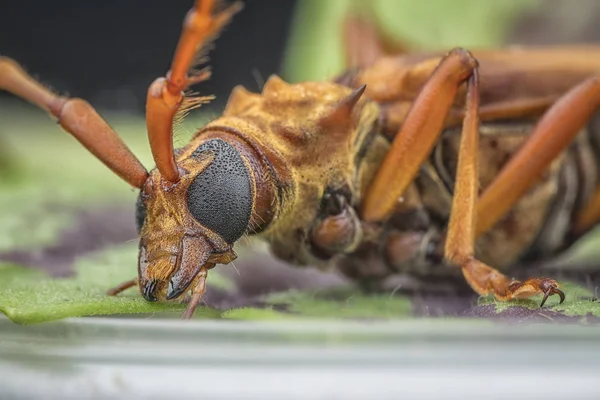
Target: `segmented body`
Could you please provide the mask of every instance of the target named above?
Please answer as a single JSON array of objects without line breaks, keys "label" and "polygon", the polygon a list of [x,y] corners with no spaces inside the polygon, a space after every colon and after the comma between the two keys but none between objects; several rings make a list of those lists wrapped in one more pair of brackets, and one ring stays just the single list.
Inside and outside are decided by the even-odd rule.
[{"label": "segmented body", "polygon": [[[446,131],[415,181],[399,201],[396,212],[385,224],[367,225],[359,219],[361,201],[412,101],[439,60],[438,56],[422,55],[383,59],[370,67],[341,74],[334,83],[305,83],[290,85],[274,76],[267,82],[261,94],[250,93],[240,88],[233,92],[223,116],[205,127],[203,131],[213,131],[221,126],[262,152],[263,159],[277,176],[277,214],[259,230],[247,232],[258,234],[269,243],[275,255],[293,264],[326,267],[337,265],[345,274],[366,284],[379,284],[392,274],[406,272],[419,276],[458,274],[458,270],[439,265],[443,254],[443,236],[449,216],[456,165],[463,95],[456,98],[455,113],[449,116]],[[597,183],[598,147],[586,131],[550,168],[502,221],[477,241],[477,255],[484,261],[505,270],[519,261],[550,257],[568,247],[576,238],[570,235],[571,218]],[[546,73],[555,74],[560,64],[533,75],[528,74],[529,65],[515,66],[507,73],[503,58],[514,58],[514,51],[480,53],[483,108],[509,102],[526,93],[529,98],[540,99],[540,108],[514,118],[482,115],[480,150],[480,183],[484,189],[525,139],[538,118],[558,96],[591,74],[586,68],[573,68],[560,84],[547,88],[539,83]],[[336,102],[365,82],[367,86],[366,95],[355,109],[351,128],[334,132],[322,128],[324,116]],[[339,214],[344,237],[324,250],[314,239],[315,231],[324,219]],[[507,85],[500,89],[495,74],[502,65]],[[191,146],[203,141],[202,131]],[[408,76],[406,65],[416,66]]]},{"label": "segmented body", "polygon": [[[366,284],[381,287],[392,274],[407,273],[424,280],[443,279],[453,276],[460,278],[459,270],[442,265],[444,235],[447,225],[451,207],[460,131],[456,129],[449,129],[444,134],[407,194],[400,202],[397,210],[388,223],[380,227],[370,240],[363,241],[356,251],[339,260],[338,265],[345,274]],[[553,163],[551,167],[499,223],[476,241],[476,254],[478,258],[502,271],[514,272],[509,269],[516,264],[545,260],[555,256],[570,246],[579,237],[571,235],[571,225],[574,214],[593,190],[597,180],[597,162],[599,151],[587,130],[581,133],[576,143]],[[484,189],[525,139],[532,125],[523,123],[495,123],[482,125],[480,129],[480,186]]]},{"label": "segmented body", "polygon": [[[366,283],[381,284],[389,275],[400,272],[407,272],[419,277],[458,275],[458,271],[441,265],[443,254],[443,238],[449,218],[457,163],[460,132],[459,119],[450,114],[448,121],[448,127],[410,189],[399,203],[397,210],[386,225],[378,228],[378,234],[362,243],[354,253],[342,258],[338,263],[343,272]],[[599,133],[593,123],[580,133],[578,138],[552,165],[509,213],[493,228],[478,239],[475,252],[479,259],[502,270],[506,271],[516,264],[543,260],[555,256],[570,246],[578,237],[570,233],[574,215],[589,198],[598,182]],[[480,62],[482,109],[523,97],[540,100],[540,108],[513,119],[508,116],[483,115],[480,130],[479,176],[481,191],[488,185],[527,138],[536,122],[550,104],[553,96],[558,96],[593,73],[593,69],[583,65],[564,75],[562,82],[548,87],[542,83],[546,77],[563,69],[561,65],[550,63],[537,74],[529,73],[527,69],[539,67],[535,60],[535,52],[529,53],[535,61],[528,65],[513,64],[506,76],[499,80],[497,71],[507,67],[507,60],[520,52],[518,48],[492,54],[485,52],[474,53]],[[398,91],[410,77],[393,72],[406,64],[426,65],[431,57],[418,55],[383,59],[365,69],[344,74],[338,80],[352,87],[365,83],[371,90],[366,92],[380,105],[383,124],[378,134],[390,138],[397,132],[414,96],[426,75],[416,78],[417,73],[410,76],[414,90]],[[462,98],[458,96],[456,104],[458,116]],[[548,98],[548,105],[544,106],[544,98]]]}]

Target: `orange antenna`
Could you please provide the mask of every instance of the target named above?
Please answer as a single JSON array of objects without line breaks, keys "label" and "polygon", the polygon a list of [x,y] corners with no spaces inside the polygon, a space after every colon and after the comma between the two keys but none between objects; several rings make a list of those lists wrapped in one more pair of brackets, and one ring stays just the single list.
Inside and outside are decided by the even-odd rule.
[{"label": "orange antenna", "polygon": [[157,167],[164,179],[172,183],[178,182],[180,178],[178,169],[175,162],[173,144],[173,122],[177,113],[182,107],[198,105],[206,102],[207,98],[200,98],[185,100],[184,90],[191,85],[208,79],[209,75],[205,69],[195,76],[187,76],[196,59],[202,61],[203,49],[219,32],[235,13],[241,9],[241,3],[235,3],[224,10],[214,15],[215,0],[196,0],[195,7],[191,9],[185,19],[181,36],[170,69],[165,78],[159,78],[152,83],[148,90],[146,109],[146,120],[151,150]]},{"label": "orange antenna", "polygon": [[14,60],[4,57],[0,57],[0,89],[8,91],[24,99],[55,116],[63,129],[72,135],[85,147],[117,175],[134,187],[141,188],[147,179],[148,173],[140,162],[116,133],[93,108],[89,103],[84,100],[77,98],[70,99],[56,95],[31,77]]}]

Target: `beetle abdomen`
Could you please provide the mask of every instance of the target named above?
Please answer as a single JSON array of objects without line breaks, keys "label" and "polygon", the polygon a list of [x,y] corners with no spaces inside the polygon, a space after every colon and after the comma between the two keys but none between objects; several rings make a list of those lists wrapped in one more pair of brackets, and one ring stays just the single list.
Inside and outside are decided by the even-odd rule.
[{"label": "beetle abdomen", "polygon": [[[427,161],[423,165],[410,190],[405,193],[403,203],[382,227],[377,235],[361,245],[358,251],[339,260],[339,268],[347,276],[377,287],[385,287],[387,279],[400,273],[429,280],[433,278],[460,276],[460,270],[443,265],[443,236],[448,224],[456,175],[460,134],[460,129],[450,129],[445,132]],[[489,231],[480,236],[476,243],[476,253],[478,258],[505,271],[517,263],[548,258],[561,252],[573,242],[570,233],[572,216],[596,182],[595,165],[585,165],[580,161],[590,157],[585,154],[591,152],[587,132],[583,130],[577,140],[561,155],[508,213]],[[480,193],[494,179],[505,164],[514,155],[531,132],[533,125],[525,123],[499,123],[480,125],[479,166]],[[407,204],[413,205],[406,209]]]}]

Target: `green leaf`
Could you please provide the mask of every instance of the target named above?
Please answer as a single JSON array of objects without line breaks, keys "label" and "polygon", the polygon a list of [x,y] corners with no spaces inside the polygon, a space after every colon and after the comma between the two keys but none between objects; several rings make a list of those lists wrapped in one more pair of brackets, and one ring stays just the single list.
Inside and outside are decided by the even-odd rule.
[{"label": "green leaf", "polygon": [[[0,310],[16,323],[28,324],[79,316],[122,314],[159,314],[176,318],[186,306],[174,303],[150,303],[144,300],[134,288],[114,297],[106,295],[106,290],[135,276],[135,268],[127,267],[134,265],[137,255],[136,245],[132,243],[105,251],[82,259],[76,266],[76,275],[69,278],[51,278],[39,271],[8,264],[0,264]],[[265,308],[242,308],[225,311],[222,315],[219,311],[207,308],[199,308],[196,313],[197,318],[217,318],[263,320],[305,317],[379,319],[401,318],[411,315],[411,305],[409,299],[381,294],[372,296],[361,294],[350,288],[318,292],[288,292],[267,296],[266,303],[272,305]],[[222,277],[216,286],[231,288],[232,283]],[[212,284],[210,276],[207,283]]]},{"label": "green leaf", "polygon": [[[548,299],[545,306],[552,311],[560,312],[569,316],[586,316],[590,314],[600,318],[600,304],[595,298],[593,293],[589,290],[571,282],[560,282],[561,288],[567,296],[562,304],[558,304],[558,296],[553,296]],[[526,299],[521,299],[503,302],[495,300],[493,296],[487,296],[479,299],[479,305],[493,304],[495,307],[496,312],[500,313],[512,307],[521,307],[534,310],[538,309],[543,296],[541,295]]]},{"label": "green leaf", "polygon": [[408,298],[386,294],[365,294],[354,288],[346,287],[326,291],[310,292],[289,291],[291,292],[274,294],[267,297],[267,303],[280,307],[291,313],[302,316],[329,318],[390,319],[405,318],[411,316],[412,312],[411,302]]},{"label": "green leaf", "polygon": [[592,291],[571,283],[565,283],[561,286],[567,295],[567,299],[561,304],[552,307],[552,311],[557,311],[569,316],[585,316],[590,314],[600,318],[600,303]]},{"label": "green leaf", "polygon": [[253,308],[247,307],[229,310],[223,313],[222,317],[230,319],[257,320],[274,320],[308,318],[313,319],[327,319],[331,320],[342,319],[402,319],[412,316],[412,307],[411,302],[407,297],[384,295],[370,295],[363,293],[352,287],[343,287],[317,291],[291,291],[266,295],[265,302],[271,306],[264,308]]},{"label": "green leaf", "polygon": [[[186,305],[171,303],[166,304],[146,302],[135,289],[131,289],[116,297],[105,295],[108,289],[134,277],[136,273],[134,266],[137,255],[137,249],[135,244],[124,245],[84,259],[76,265],[76,275],[70,278],[52,279],[40,272],[13,265],[0,264],[0,310],[16,323],[27,324],[55,320],[68,317],[96,315],[154,313],[164,312],[181,313]],[[220,312],[205,308],[199,308],[195,314],[196,318],[210,318],[219,317]]]},{"label": "green leaf", "polygon": [[237,308],[225,311],[221,314],[222,318],[236,320],[257,320],[272,321],[283,320],[293,318],[298,318],[293,315],[283,312],[276,311],[272,307],[266,308],[261,308],[243,307],[241,308]]}]

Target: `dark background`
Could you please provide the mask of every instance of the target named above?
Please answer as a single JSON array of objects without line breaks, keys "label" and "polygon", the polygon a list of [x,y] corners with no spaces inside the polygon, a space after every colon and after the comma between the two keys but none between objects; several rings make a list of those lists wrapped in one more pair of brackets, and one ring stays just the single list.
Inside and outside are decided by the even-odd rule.
[{"label": "dark background", "polygon": [[[156,78],[167,73],[179,36],[184,17],[193,4],[193,0],[166,1],[162,0],[75,0],[29,1],[0,0],[0,54],[14,58],[25,67],[27,71],[48,86],[61,93],[84,98],[100,109],[143,113],[147,87]],[[262,79],[279,71],[295,6],[296,0],[246,0],[243,12],[237,14],[216,42],[216,47],[209,55],[213,76],[209,81],[193,87],[202,94],[215,94],[218,99],[209,106],[215,109],[222,108],[232,87],[241,83],[254,92],[260,87]],[[0,98],[10,96],[1,92]]]},{"label": "dark background", "polygon": [[[14,58],[32,75],[61,94],[85,98],[101,110],[119,111],[143,113],[147,87],[156,78],[167,73],[179,36],[184,17],[193,4],[193,0],[66,0],[36,1],[0,0],[0,54]],[[202,94],[215,94],[217,99],[202,109],[218,112],[224,105],[233,86],[241,84],[254,91],[258,90],[264,79],[280,70],[295,10],[299,0],[243,0],[244,8],[216,41],[215,50],[211,51],[209,63],[213,71],[212,80],[193,87]],[[522,44],[595,43],[600,40],[600,31],[597,27],[600,16],[600,0],[576,0],[577,8],[572,0],[544,0],[539,7],[517,18],[506,42]],[[13,96],[0,91],[0,99]]]}]

